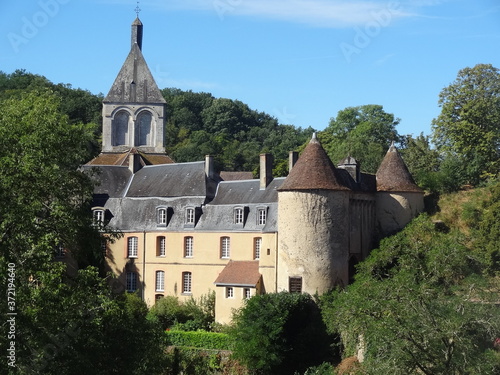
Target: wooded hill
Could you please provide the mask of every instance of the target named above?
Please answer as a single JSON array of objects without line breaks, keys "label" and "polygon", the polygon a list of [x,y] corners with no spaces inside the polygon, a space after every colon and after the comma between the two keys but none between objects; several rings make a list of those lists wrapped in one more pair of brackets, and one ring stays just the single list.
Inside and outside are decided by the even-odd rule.
[{"label": "wooded hill", "polygon": [[[167,102],[166,151],[176,162],[202,161],[207,154],[213,155],[218,170],[237,171],[253,171],[257,174],[260,153],[267,152],[274,156],[277,176],[286,174],[288,152],[296,149],[310,138],[314,130],[310,128],[304,129],[291,125],[279,124],[277,119],[265,113],[251,109],[241,101],[215,97],[208,93],[196,93],[173,88],[164,88],[162,93]],[[72,88],[69,84],[54,84],[44,77],[21,70],[18,70],[11,74],[0,72],[0,100],[17,95],[27,91],[45,89],[53,91],[61,97],[61,111],[69,117],[70,123],[94,123],[96,140],[93,146],[95,154],[100,150],[99,144],[102,120],[101,115],[103,94],[96,95],[85,90]]]}]

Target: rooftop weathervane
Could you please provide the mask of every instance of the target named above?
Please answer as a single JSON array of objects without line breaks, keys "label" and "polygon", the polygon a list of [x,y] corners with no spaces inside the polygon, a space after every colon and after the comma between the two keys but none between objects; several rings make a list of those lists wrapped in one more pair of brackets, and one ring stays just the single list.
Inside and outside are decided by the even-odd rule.
[{"label": "rooftop weathervane", "polygon": [[138,18],[138,16],[141,10],[139,7],[139,1],[137,1],[137,5],[135,9],[135,11]]}]

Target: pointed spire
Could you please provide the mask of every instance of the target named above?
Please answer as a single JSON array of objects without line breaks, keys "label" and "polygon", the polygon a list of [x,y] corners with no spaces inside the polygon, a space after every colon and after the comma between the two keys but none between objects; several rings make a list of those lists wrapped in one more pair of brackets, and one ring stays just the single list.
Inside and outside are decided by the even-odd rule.
[{"label": "pointed spire", "polygon": [[138,10],[137,12],[138,6],[136,9],[137,16],[131,26],[132,30],[131,31],[131,47],[132,49],[136,43],[141,51],[142,49],[143,26],[143,25],[138,16]]}]

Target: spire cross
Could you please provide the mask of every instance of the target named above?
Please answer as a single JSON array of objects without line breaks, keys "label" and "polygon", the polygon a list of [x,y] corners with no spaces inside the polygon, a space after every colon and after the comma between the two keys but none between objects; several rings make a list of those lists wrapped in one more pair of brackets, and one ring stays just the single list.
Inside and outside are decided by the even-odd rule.
[{"label": "spire cross", "polygon": [[135,9],[135,11],[138,18],[138,16],[141,10],[139,7],[139,1],[137,1],[137,5]]}]

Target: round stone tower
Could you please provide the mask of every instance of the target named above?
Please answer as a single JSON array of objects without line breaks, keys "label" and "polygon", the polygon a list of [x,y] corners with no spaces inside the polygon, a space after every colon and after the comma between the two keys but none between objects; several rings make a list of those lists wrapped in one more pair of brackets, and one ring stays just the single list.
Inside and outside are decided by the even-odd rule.
[{"label": "round stone tower", "polygon": [[416,185],[401,156],[393,143],[390,147],[379,168],[376,174],[377,189],[376,200],[376,213],[379,236],[384,237],[393,234],[402,229],[415,217],[424,210],[424,192]]},{"label": "round stone tower", "polygon": [[342,176],[336,169],[314,134],[313,137],[281,186],[278,190],[278,259],[277,286],[278,291],[284,290],[293,292],[324,293],[336,285],[346,285],[348,281],[349,235],[349,202],[350,190],[342,180]]}]

